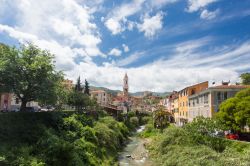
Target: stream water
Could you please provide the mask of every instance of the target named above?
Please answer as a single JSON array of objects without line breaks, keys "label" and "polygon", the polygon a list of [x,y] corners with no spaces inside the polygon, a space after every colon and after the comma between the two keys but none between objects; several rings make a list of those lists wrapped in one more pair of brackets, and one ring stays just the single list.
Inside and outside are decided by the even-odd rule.
[{"label": "stream water", "polygon": [[149,160],[148,155],[148,151],[144,148],[145,140],[138,137],[137,138],[137,134],[143,131],[145,127],[146,126],[141,126],[138,130],[137,128],[136,134],[133,135],[135,136],[130,137],[130,141],[127,145],[123,150],[123,151],[119,153],[119,159],[118,157],[119,165],[120,166],[151,166],[153,165],[151,161]]}]

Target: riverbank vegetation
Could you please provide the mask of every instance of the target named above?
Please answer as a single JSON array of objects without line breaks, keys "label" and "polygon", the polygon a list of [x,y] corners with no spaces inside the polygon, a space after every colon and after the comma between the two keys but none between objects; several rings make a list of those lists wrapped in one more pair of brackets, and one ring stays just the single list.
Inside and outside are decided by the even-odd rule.
[{"label": "riverbank vegetation", "polygon": [[[98,118],[87,115],[81,112],[41,112],[39,113],[21,112],[19,113],[6,113],[0,115],[0,165],[31,165],[35,166],[52,165],[64,166],[81,165],[116,165],[117,152],[123,147],[132,128],[130,125],[130,129],[122,122],[116,121],[113,117],[107,116],[98,117]],[[135,119],[133,116],[130,120]]]},{"label": "riverbank vegetation", "polygon": [[123,148],[127,141],[130,134],[140,125],[147,122],[148,116],[139,115],[139,116],[132,112],[127,115],[121,115],[120,121],[118,121],[100,110],[94,114],[90,112],[74,111],[39,112],[37,113],[28,112],[6,113],[0,114],[0,166],[21,166],[19,165],[28,166],[43,166],[47,165],[60,166],[84,165],[89,166],[102,165],[104,166],[117,165],[118,152]]},{"label": "riverbank vegetation", "polygon": [[218,166],[231,165],[233,166],[238,165],[243,165],[245,166],[250,165],[250,143],[245,142],[233,141],[224,139],[219,137],[215,135],[214,131],[219,131],[222,126],[215,121],[211,119],[199,118],[197,120],[189,124],[182,128],[171,126],[163,130],[161,133],[160,130],[154,128],[152,122],[147,125],[145,131],[141,135],[142,137],[146,137],[151,139],[150,143],[146,145],[151,158],[155,163],[157,165],[164,165],[169,166],[174,165],[178,166],[189,165],[214,165]]}]

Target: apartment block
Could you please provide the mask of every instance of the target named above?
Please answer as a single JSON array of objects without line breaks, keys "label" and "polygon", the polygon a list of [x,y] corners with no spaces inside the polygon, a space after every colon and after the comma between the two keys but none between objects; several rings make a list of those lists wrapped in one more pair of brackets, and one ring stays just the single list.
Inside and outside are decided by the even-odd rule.
[{"label": "apartment block", "polygon": [[188,122],[188,109],[189,105],[188,98],[190,96],[198,93],[208,88],[208,81],[204,82],[187,87],[178,92],[178,105],[179,107],[178,112],[178,116],[175,117],[176,124],[179,126],[181,126]]},{"label": "apartment block", "polygon": [[207,89],[198,93],[188,96],[189,101],[188,116],[188,121],[190,122],[195,118],[199,116],[203,116],[204,117],[209,118],[213,117],[215,113],[219,111],[219,107],[222,102],[229,98],[234,97],[235,94],[241,90],[246,88],[250,88],[250,86],[234,85],[223,84],[225,85],[210,87]]}]

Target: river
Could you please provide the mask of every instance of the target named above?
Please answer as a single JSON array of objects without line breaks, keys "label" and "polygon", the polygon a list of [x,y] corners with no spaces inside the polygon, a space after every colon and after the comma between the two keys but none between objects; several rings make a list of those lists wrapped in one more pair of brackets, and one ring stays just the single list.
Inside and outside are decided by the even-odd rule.
[{"label": "river", "polygon": [[141,126],[132,137],[128,138],[130,139],[130,141],[123,150],[123,151],[119,153],[119,159],[118,157],[119,165],[120,166],[153,166],[152,162],[149,160],[148,156],[148,152],[145,148],[144,145],[146,141],[147,140],[138,137],[137,134],[141,132],[145,129],[145,126]]}]

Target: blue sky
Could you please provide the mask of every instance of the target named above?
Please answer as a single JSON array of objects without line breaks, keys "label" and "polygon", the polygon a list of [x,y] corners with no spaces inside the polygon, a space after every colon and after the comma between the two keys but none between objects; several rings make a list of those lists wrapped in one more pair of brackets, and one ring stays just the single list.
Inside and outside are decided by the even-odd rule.
[{"label": "blue sky", "polygon": [[108,0],[44,0],[40,2],[35,0],[0,0],[0,42],[13,45],[20,43],[32,42],[42,48],[50,50],[55,56],[57,70],[63,70],[67,78],[75,80],[79,75],[89,80],[90,84],[97,86],[103,86],[113,89],[122,89],[122,78],[127,71],[129,77],[130,91],[141,91],[145,90],[160,91],[166,91],[179,90],[186,86],[203,81],[214,81],[218,84],[223,80],[239,81],[240,72],[250,72],[250,0],[126,0],[122,1]]}]

